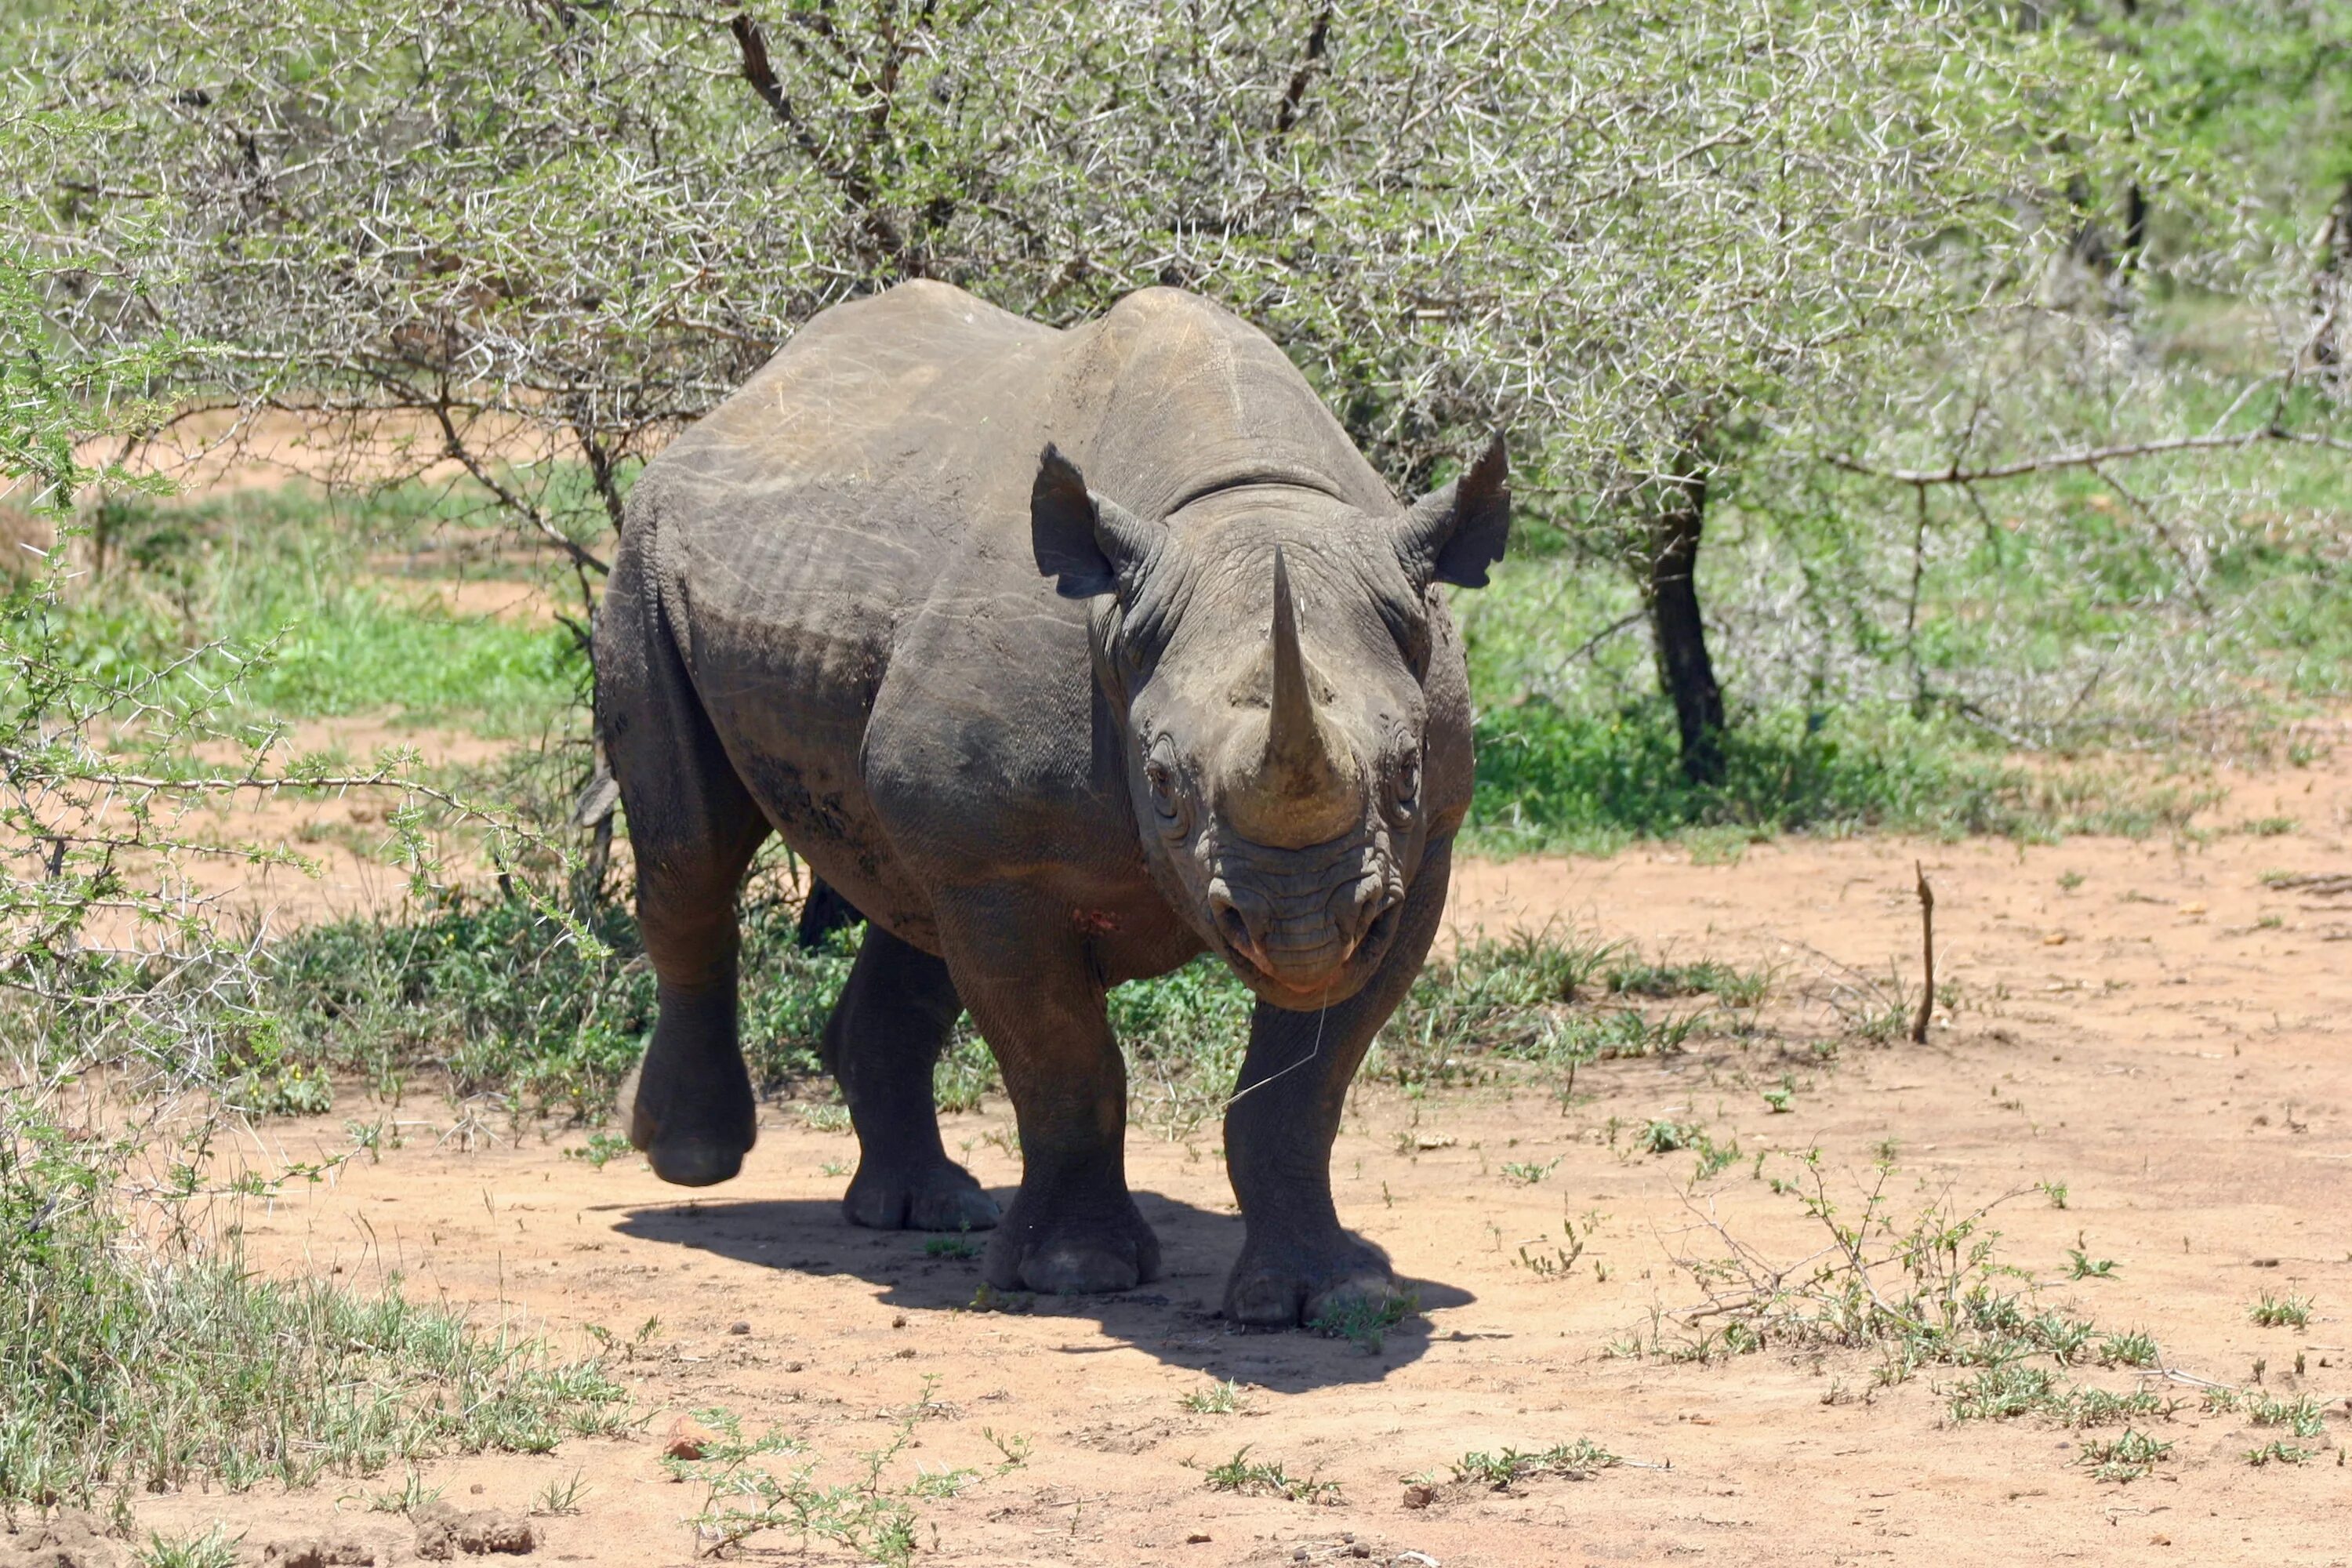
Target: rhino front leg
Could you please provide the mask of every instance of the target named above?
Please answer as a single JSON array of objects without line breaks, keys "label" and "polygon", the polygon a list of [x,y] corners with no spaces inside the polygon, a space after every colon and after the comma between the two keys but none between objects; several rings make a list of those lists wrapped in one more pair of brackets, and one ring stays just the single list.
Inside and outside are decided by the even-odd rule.
[{"label": "rhino front leg", "polygon": [[869,923],[852,972],[828,1021],[824,1042],[824,1058],[842,1087],[860,1143],[860,1164],[844,1199],[844,1214],[855,1224],[878,1228],[950,1231],[992,1228],[1000,1219],[998,1207],[966,1171],[947,1157],[938,1131],[932,1069],[962,1006],[944,963]]},{"label": "rhino front leg", "polygon": [[1385,1253],[1340,1226],[1331,1192],[1329,1161],[1350,1083],[1372,1038],[1404,997],[1423,962],[1444,910],[1450,868],[1450,838],[1431,843],[1407,900],[1397,937],[1380,970],[1357,995],[1321,1013],[1287,1011],[1259,1002],[1254,1014],[1252,1037],[1225,1125],[1229,1173],[1246,1222],[1244,1246],[1229,1279],[1223,1307],[1228,1319],[1256,1325],[1297,1325],[1359,1301],[1376,1305],[1401,1294]]},{"label": "rhino front leg", "polygon": [[1106,1015],[1104,994],[1081,942],[1070,932],[1066,907],[1015,889],[998,889],[937,902],[954,985],[998,1061],[1013,1104],[1024,1158],[1023,1183],[990,1243],[983,1275],[993,1288],[1057,1293],[1116,1292],[1156,1278],[1160,1272],[1160,1243],[1133,1204],[1124,1175],[1125,1070]]}]

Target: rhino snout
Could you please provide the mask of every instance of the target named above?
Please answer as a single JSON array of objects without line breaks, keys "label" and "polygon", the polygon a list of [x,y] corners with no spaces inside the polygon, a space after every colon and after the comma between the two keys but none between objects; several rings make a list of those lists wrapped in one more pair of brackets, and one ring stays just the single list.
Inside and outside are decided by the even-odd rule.
[{"label": "rhino snout", "polygon": [[1385,876],[1374,871],[1331,888],[1304,889],[1289,896],[1271,895],[1220,879],[1208,889],[1208,901],[1217,931],[1231,952],[1286,990],[1310,993],[1333,982],[1370,939],[1384,934],[1389,917],[1401,902],[1401,895]]}]

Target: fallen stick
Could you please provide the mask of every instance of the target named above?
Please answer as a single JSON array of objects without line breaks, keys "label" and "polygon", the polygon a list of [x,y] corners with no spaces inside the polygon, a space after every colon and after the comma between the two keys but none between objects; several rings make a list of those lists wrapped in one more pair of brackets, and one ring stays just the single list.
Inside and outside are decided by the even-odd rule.
[{"label": "fallen stick", "polygon": [[1922,995],[1911,1026],[1910,1038],[1914,1043],[1926,1044],[1935,997],[1935,952],[1933,925],[1934,896],[1921,863],[1915,860],[1916,889],[1921,913],[1925,979]]}]

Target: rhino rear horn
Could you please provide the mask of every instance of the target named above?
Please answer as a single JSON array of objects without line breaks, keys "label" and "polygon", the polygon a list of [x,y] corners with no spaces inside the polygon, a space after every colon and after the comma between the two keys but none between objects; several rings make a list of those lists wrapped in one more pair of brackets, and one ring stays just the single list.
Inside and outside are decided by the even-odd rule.
[{"label": "rhino rear horn", "polygon": [[1456,479],[1416,501],[1397,525],[1395,542],[1399,560],[1417,589],[1435,581],[1473,588],[1487,585],[1487,569],[1503,555],[1508,536],[1510,496],[1507,457],[1503,437],[1496,433],[1477,458]]},{"label": "rhino rear horn", "polygon": [[1129,589],[1147,563],[1157,542],[1157,531],[1112,501],[1089,490],[1078,468],[1049,443],[1043,450],[1031,497],[1033,553],[1040,574],[1056,578],[1056,593],[1066,598],[1085,598]]}]

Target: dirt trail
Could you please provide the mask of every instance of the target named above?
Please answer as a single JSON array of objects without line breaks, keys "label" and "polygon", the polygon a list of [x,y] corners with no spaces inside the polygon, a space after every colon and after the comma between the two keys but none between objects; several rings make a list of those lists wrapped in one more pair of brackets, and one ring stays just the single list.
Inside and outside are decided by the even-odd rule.
[{"label": "dirt trail", "polygon": [[[2352,899],[2263,886],[2264,871],[2352,871],[2352,747],[2312,771],[2236,778],[2223,821],[2294,816],[2293,832],[2222,834],[2203,846],[2081,839],[2060,846],[1783,841],[1716,866],[1664,851],[1464,868],[1456,927],[1563,923],[1648,953],[1769,964],[1780,973],[1779,1042],[1589,1067],[1570,1113],[1538,1089],[1358,1092],[1334,1161],[1343,1217],[1391,1250],[1424,1308],[1375,1354],[1306,1334],[1234,1333],[1213,1312],[1241,1235],[1212,1126],[1187,1142],[1131,1133],[1129,1175],[1166,1247],[1169,1278],[1128,1297],[973,1312],[977,1262],[926,1255],[923,1237],[857,1232],[836,1217],[851,1140],[773,1108],[742,1178],[699,1196],[660,1185],[634,1156],[593,1169],[575,1132],[460,1144],[414,1124],[400,1146],[248,1221],[256,1263],[367,1279],[396,1268],[412,1290],[577,1331],[662,1324],[625,1373],[650,1417],[643,1438],[431,1465],[425,1478],[463,1505],[518,1508],[579,1470],[584,1512],[543,1520],[541,1561],[683,1563],[700,1489],[667,1481],[657,1457],[682,1414],[715,1405],[803,1437],[833,1482],[928,1399],[892,1479],[957,1466],[983,1478],[957,1498],[919,1501],[921,1563],[1202,1564],[1359,1562],[1473,1565],[1628,1563],[2352,1563]],[[1704,1364],[1608,1353],[1698,1295],[1670,1256],[1705,1247],[1684,1197],[1693,1154],[1633,1155],[1607,1125],[1673,1116],[1756,1151],[1817,1147],[1844,1195],[1892,1139],[1903,1208],[1947,1192],[1964,1207],[2026,1188],[1998,1213],[2003,1258],[2056,1283],[2073,1247],[2116,1262],[2113,1277],[2046,1285],[2043,1304],[2157,1336],[2169,1364],[2212,1380],[2333,1400],[2314,1462],[2252,1468],[2243,1454],[2277,1433],[2185,1403],[2154,1431],[2175,1447],[2153,1478],[2119,1488],[2074,1463],[2085,1434],[2035,1421],[1950,1423],[1951,1368],[1874,1390],[1871,1354],[1763,1352]],[[1852,973],[1917,975],[1915,857],[1937,885],[1943,976],[1959,994],[1924,1047],[1853,1047],[1822,1066],[1805,1047]],[[322,1526],[380,1528],[358,1499],[382,1481],[286,1497],[162,1496],[138,1505],[140,1527],[180,1531],[221,1518],[260,1540]],[[1477,1450],[1537,1449],[1582,1437],[1633,1461],[1582,1479],[1533,1479],[1504,1494],[1456,1483],[1410,1507],[1407,1480]],[[1731,1231],[1784,1262],[1816,1250],[1819,1230],[1738,1165],[1713,1185],[1713,1212]],[[1339,1486],[1332,1505],[1211,1491],[1202,1473],[1240,1449]],[[1003,1105],[947,1124],[984,1184],[1013,1183]],[[1598,1229],[1566,1279],[1542,1279],[1522,1264],[1591,1210]],[[2307,1329],[2256,1328],[2245,1309],[2264,1289],[2315,1298]],[[339,1119],[265,1130],[289,1156],[349,1147]],[[1247,1385],[1242,1414],[1189,1414],[1179,1400],[1218,1378]],[[1783,1114],[1758,1091],[1788,1072],[1796,1089]],[[1507,1161],[1549,1169],[1532,1184],[1503,1173]],[[1011,1468],[988,1431],[1029,1451]],[[2063,1210],[2031,1188],[2063,1182]]]}]

